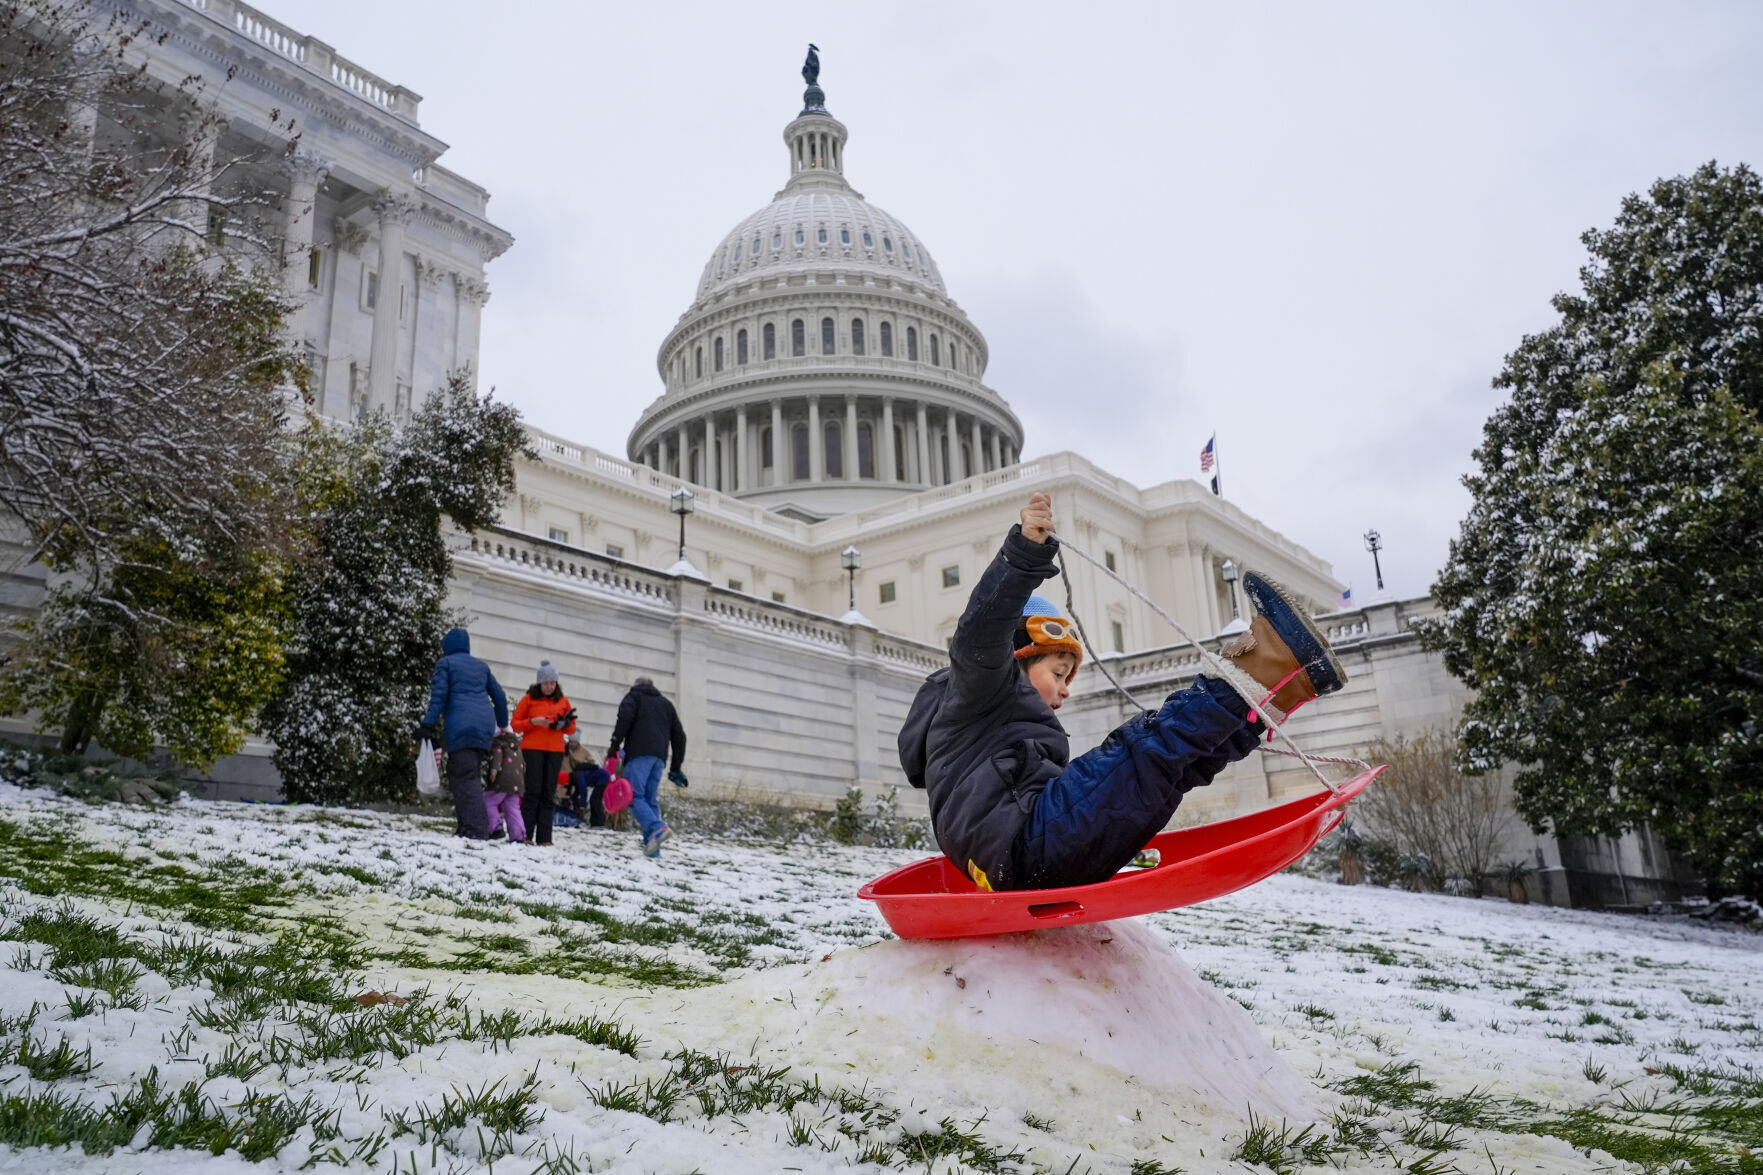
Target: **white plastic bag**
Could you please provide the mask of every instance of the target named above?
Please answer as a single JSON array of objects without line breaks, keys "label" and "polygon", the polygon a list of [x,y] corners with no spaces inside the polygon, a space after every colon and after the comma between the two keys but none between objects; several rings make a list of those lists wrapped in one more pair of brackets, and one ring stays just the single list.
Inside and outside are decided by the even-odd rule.
[{"label": "white plastic bag", "polygon": [[425,795],[438,795],[441,790],[440,761],[440,751],[436,749],[430,741],[425,739],[421,744],[416,760],[416,779],[418,791]]}]

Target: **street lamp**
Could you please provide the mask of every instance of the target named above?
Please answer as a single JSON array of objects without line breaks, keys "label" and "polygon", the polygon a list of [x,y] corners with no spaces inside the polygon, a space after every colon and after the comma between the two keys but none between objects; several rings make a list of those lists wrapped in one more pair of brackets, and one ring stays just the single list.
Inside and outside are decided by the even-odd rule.
[{"label": "street lamp", "polygon": [[1378,553],[1382,550],[1381,535],[1373,528],[1363,536],[1368,551],[1373,554],[1377,588],[1380,593],[1384,590],[1384,585],[1381,574],[1381,566]]},{"label": "street lamp", "polygon": [[841,554],[842,567],[848,572],[849,604],[849,610],[855,611],[854,580],[856,571],[861,567],[861,556],[859,550],[853,545],[848,545]]},{"label": "street lamp", "polygon": [[678,557],[681,562],[686,559],[685,541],[685,517],[695,511],[695,496],[692,491],[682,485],[670,495],[670,510],[680,517],[679,534],[679,546]]},{"label": "street lamp", "polygon": [[1233,624],[1241,620],[1236,592],[1236,585],[1239,578],[1239,572],[1233,561],[1226,559],[1222,565],[1221,572],[1222,578],[1226,582],[1231,604]]}]

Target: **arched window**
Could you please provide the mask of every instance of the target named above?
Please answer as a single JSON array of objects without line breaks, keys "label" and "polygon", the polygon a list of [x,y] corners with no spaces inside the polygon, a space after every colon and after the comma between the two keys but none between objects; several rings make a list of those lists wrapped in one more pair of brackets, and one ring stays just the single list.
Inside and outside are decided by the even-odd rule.
[{"label": "arched window", "polygon": [[823,227],[818,230],[817,237],[818,243],[823,245],[828,242],[828,235],[826,229]]},{"label": "arched window", "polygon": [[954,340],[950,340],[948,347],[948,354],[949,366],[953,369],[958,367],[957,354],[958,343]]},{"label": "arched window", "polygon": [[733,260],[737,263],[742,259],[743,253],[743,244],[737,243],[733,256]]},{"label": "arched window", "polygon": [[801,228],[797,228],[794,233],[794,244],[799,247],[805,243],[805,236],[804,232]]},{"label": "arched window", "polygon": [[941,365],[941,359],[938,335],[933,332],[929,337],[929,344],[930,362],[934,365]]},{"label": "arched window", "polygon": [[906,333],[907,357],[908,361],[917,361],[919,357],[918,340],[915,327],[908,326]]},{"label": "arched window", "polygon": [[763,329],[763,358],[768,360],[776,358],[776,335],[775,324],[767,323]]},{"label": "arched window", "polygon": [[713,342],[713,370],[722,371],[724,364],[724,340],[719,336]]},{"label": "arched window", "polygon": [[875,471],[873,440],[873,427],[869,421],[859,421],[857,428],[857,453],[858,477],[864,479],[872,479],[876,476]]},{"label": "arched window", "polygon": [[893,251],[893,243],[890,237],[884,235],[883,240],[883,245],[886,252],[891,254]]},{"label": "arched window", "polygon": [[782,248],[783,238],[781,232],[774,232],[772,239],[772,248],[774,251]]},{"label": "arched window", "polygon": [[773,447],[773,434],[770,427],[764,427],[760,433],[761,465],[762,469],[772,469],[774,464]]},{"label": "arched window", "polygon": [[834,318],[824,317],[821,324],[821,342],[823,355],[831,355],[835,353],[836,347],[836,339]]},{"label": "arched window", "polygon": [[879,329],[881,353],[882,357],[891,357],[893,353],[893,345],[891,324],[884,320],[880,325]]},{"label": "arched window", "polygon": [[749,356],[748,331],[743,328],[737,332],[736,355],[737,366],[748,364]]},{"label": "arched window", "polygon": [[695,378],[702,378],[703,374],[703,350],[701,346],[695,349]]},{"label": "arched window", "polygon": [[826,478],[835,479],[844,477],[841,428],[838,420],[827,420],[823,425],[824,450],[823,455],[823,466]]},{"label": "arched window", "polygon": [[851,235],[849,229],[841,229],[840,235],[842,244],[847,246],[851,244]]},{"label": "arched window", "polygon": [[894,428],[894,434],[893,439],[895,462],[894,468],[896,477],[903,481],[912,481],[907,467],[904,426],[896,424]]},{"label": "arched window", "polygon": [[859,318],[854,318],[851,324],[851,346],[853,355],[864,355],[866,351],[865,329],[863,320]]},{"label": "arched window", "polygon": [[806,424],[798,423],[792,427],[792,467],[791,474],[792,480],[806,480],[809,476],[810,465],[809,436]]},{"label": "arched window", "polygon": [[801,357],[805,355],[805,328],[804,321],[796,318],[792,323],[792,347],[791,352],[793,357]]},{"label": "arched window", "polygon": [[872,233],[866,229],[862,235],[863,243],[866,248],[873,248],[874,243]]}]

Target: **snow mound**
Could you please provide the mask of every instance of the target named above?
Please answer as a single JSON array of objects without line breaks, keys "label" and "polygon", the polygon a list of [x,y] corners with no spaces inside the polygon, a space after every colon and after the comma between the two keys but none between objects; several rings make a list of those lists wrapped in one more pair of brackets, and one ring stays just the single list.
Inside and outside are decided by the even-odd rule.
[{"label": "snow mound", "polygon": [[[726,986],[717,998],[730,1037],[746,1032],[741,1048],[784,1048],[900,1089],[938,1096],[946,1091],[977,1105],[1004,1103],[1069,1118],[1076,1103],[1107,1109],[1110,1122],[1134,1086],[1140,1097],[1162,1101],[1182,1121],[1237,1127],[1252,1108],[1257,1115],[1309,1121],[1315,1116],[1312,1090],[1271,1047],[1241,1006],[1210,987],[1148,926],[1129,920],[977,939],[887,942],[829,953],[815,966],[761,972]],[[760,1012],[761,1024],[731,1010],[730,998]]]}]

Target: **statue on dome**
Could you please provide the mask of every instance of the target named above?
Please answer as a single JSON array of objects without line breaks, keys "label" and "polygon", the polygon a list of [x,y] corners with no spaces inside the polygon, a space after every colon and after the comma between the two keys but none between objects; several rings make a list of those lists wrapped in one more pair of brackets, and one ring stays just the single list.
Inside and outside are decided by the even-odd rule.
[{"label": "statue on dome", "polygon": [[807,56],[801,72],[806,84],[810,87],[816,86],[820,69],[820,64],[818,54],[818,48],[814,43],[809,43]]}]

